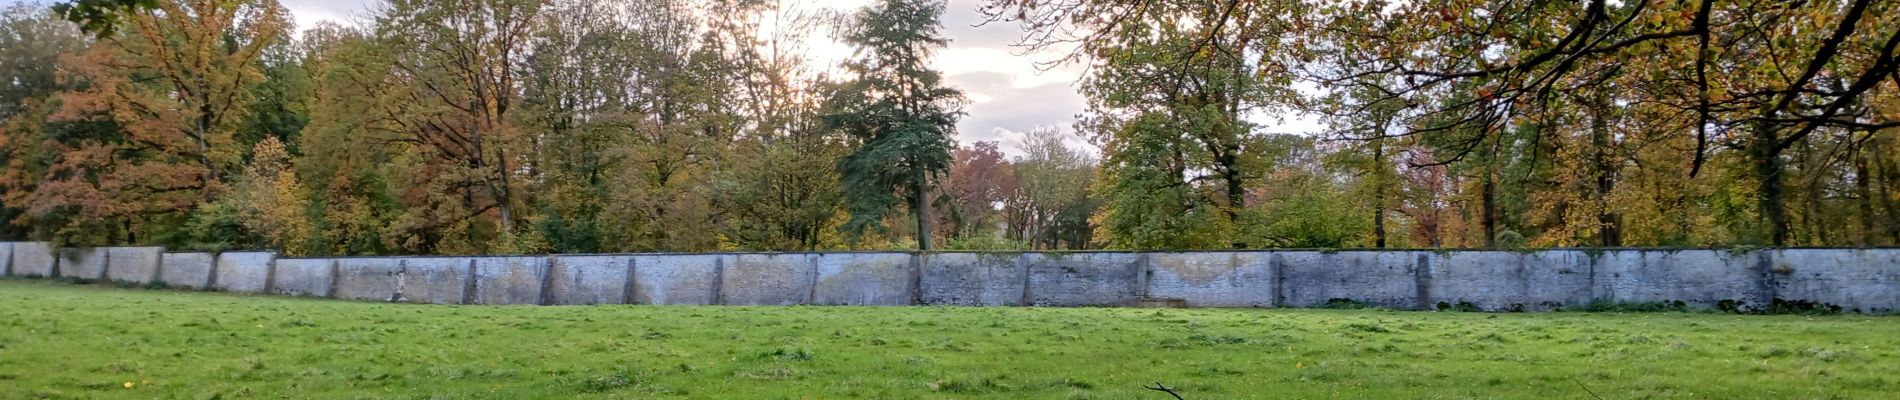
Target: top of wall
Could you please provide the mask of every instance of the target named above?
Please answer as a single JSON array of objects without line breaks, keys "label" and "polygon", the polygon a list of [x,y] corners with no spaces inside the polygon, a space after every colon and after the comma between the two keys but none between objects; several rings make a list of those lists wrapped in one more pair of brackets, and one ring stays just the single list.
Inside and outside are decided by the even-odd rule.
[{"label": "top of wall", "polygon": [[[323,256],[315,257],[297,257],[278,254],[277,258],[286,259],[428,258],[507,257],[604,256],[659,255],[770,255],[803,254],[981,254],[1002,255],[1041,254],[1113,254],[1136,253],[1252,253],[1275,252],[1315,252],[1328,253],[1351,252],[1421,252],[1442,253],[1465,252],[1494,252],[1529,253],[1551,251],[1580,251],[1590,253],[1620,251],[1669,252],[1710,250],[1740,253],[1768,250],[1900,250],[1900,246],[1851,247],[1837,246],[1805,247],[1763,247],[1747,246],[1725,247],[1560,247],[1538,248],[1277,248],[1255,249],[1152,249],[1130,250],[936,250],[926,251],[904,250],[838,250],[816,251],[725,251],[703,252],[624,252],[602,253],[517,253],[410,255]],[[222,251],[180,251],[162,250],[169,253],[275,253],[272,249],[234,249]],[[50,242],[0,242],[5,243],[39,243],[52,247]],[[156,247],[152,246],[110,246],[115,247]]]}]

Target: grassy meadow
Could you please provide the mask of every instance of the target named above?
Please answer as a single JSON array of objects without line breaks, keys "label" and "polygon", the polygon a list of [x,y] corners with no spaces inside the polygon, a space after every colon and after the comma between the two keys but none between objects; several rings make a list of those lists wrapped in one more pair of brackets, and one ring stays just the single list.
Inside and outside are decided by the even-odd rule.
[{"label": "grassy meadow", "polygon": [[1632,399],[1645,398],[1889,398],[1900,391],[1900,317],[1840,316],[1748,316],[1706,313],[1551,313],[1505,314],[1339,310],[870,307],[517,306],[453,306],[392,304],[75,285],[48,281],[0,280],[0,398],[167,398],[194,399],[299,398],[478,399],[554,398],[915,399],[1169,399],[1142,386],[1162,381],[1188,399],[1441,398]]}]

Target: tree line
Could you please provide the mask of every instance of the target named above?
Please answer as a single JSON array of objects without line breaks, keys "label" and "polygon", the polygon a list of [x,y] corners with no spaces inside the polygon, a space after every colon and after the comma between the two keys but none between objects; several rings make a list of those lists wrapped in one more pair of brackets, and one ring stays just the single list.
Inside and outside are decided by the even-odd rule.
[{"label": "tree line", "polygon": [[[1173,0],[987,0],[977,9],[995,22],[1022,27],[1021,48],[1089,71],[1078,85],[1088,106],[1074,126],[1037,128],[1011,158],[994,142],[956,143],[953,133],[967,101],[929,62],[948,42],[938,23],[946,5],[929,0],[883,0],[840,16],[759,0],[655,0],[609,3],[574,0],[387,0],[358,23],[295,27],[275,0],[79,0],[58,5],[12,5],[0,26],[0,237],[75,245],[155,244],[184,249],[272,248],[299,255],[882,249],[1148,249],[1404,247],[1880,245],[1900,244],[1900,173],[1891,136],[1900,125],[1900,14],[1894,1],[1783,2],[1762,0],[1523,2],[1508,0],[1355,1]],[[856,49],[838,65],[820,65],[806,54],[815,32]],[[1318,134],[1271,132],[1272,121],[1307,115],[1324,127]]]},{"label": "tree line", "polygon": [[[1026,33],[1019,45],[1065,54],[1054,61],[1085,63],[1094,70],[1082,83],[1090,104],[1082,129],[1104,147],[1097,230],[1110,246],[1144,248],[1395,246],[1414,247],[1621,246],[1860,246],[1900,244],[1900,209],[1896,209],[1895,127],[1900,127],[1900,2],[1888,0],[1779,1],[1753,0],[1519,1],[1515,0],[1337,1],[1217,0],[993,0],[981,9],[994,21],[1019,23]],[[1315,114],[1325,127],[1320,145],[1263,133],[1255,120],[1292,113]]]}]

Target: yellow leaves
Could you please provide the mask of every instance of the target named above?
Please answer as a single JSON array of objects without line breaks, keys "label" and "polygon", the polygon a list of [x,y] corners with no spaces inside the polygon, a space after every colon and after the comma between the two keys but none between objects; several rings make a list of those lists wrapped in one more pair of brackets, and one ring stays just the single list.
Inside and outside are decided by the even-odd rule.
[{"label": "yellow leaves", "polygon": [[1732,99],[1726,87],[1713,85],[1709,88],[1706,99],[1711,102],[1724,102]]},{"label": "yellow leaves", "polygon": [[265,138],[253,147],[252,156],[253,161],[248,172],[254,176],[275,177],[279,172],[289,170],[291,162],[291,156],[282,142],[274,136]]},{"label": "yellow leaves", "polygon": [[269,137],[254,146],[253,161],[237,191],[229,197],[238,207],[241,219],[246,228],[264,237],[269,244],[292,255],[299,255],[308,249],[306,245],[318,235],[305,212],[309,194],[291,168],[291,157],[281,142],[274,137]]}]

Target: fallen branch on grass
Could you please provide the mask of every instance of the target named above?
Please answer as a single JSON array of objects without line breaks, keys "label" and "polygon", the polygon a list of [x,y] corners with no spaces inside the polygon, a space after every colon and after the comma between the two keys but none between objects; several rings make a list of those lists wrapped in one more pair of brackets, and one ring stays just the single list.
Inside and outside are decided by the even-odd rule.
[{"label": "fallen branch on grass", "polygon": [[1169,394],[1178,400],[1186,400],[1182,396],[1174,391],[1173,388],[1166,386],[1159,382],[1156,382],[1154,386],[1144,386],[1145,389],[1160,391]]}]

